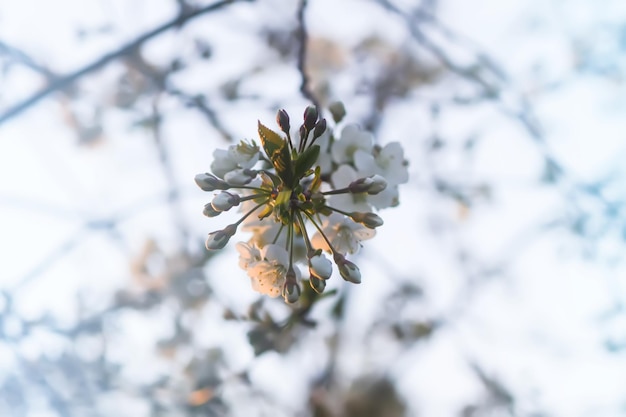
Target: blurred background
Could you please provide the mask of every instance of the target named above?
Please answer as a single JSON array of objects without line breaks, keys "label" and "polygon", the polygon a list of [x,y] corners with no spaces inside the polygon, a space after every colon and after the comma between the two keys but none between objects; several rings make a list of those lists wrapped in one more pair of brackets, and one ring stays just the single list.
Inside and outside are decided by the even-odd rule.
[{"label": "blurred background", "polygon": [[[286,416],[339,417],[626,416],[626,265],[626,145],[626,3],[620,0],[340,0],[135,0],[26,0],[0,3],[0,416]],[[343,101],[348,120],[374,132],[378,144],[401,141],[409,162],[410,182],[400,187],[400,206],[379,212],[385,223],[356,259],[364,278],[361,285],[346,284],[336,275],[329,281],[328,296],[293,306],[254,293],[232,243],[220,253],[206,253],[203,242],[208,232],[223,228],[227,221],[202,217],[202,208],[212,197],[195,187],[193,175],[210,170],[213,150],[256,136],[257,119],[273,128],[276,111],[284,107],[295,121],[308,104],[318,104],[328,119],[328,103]]]}]

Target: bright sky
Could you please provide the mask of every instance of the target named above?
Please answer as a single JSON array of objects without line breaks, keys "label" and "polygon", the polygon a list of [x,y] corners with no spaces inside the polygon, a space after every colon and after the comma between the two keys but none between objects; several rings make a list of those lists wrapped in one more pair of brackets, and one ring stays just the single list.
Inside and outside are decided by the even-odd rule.
[{"label": "bright sky", "polygon": [[[520,416],[541,409],[555,416],[617,416],[624,411],[626,376],[623,353],[610,353],[604,348],[607,340],[625,341],[623,312],[617,318],[601,319],[625,297],[625,265],[604,260],[623,257],[622,233],[607,234],[596,246],[596,259],[581,256],[585,245],[564,230],[543,232],[542,228],[571,212],[566,198],[574,186],[557,188],[539,182],[546,150],[565,166],[571,182],[609,178],[615,181],[606,198],[626,200],[624,89],[624,47],[613,37],[626,21],[626,3],[619,1],[481,1],[444,0],[440,10],[441,22],[467,39],[468,45],[487,52],[508,76],[507,91],[502,100],[506,108],[517,112],[527,99],[536,114],[547,143],[537,145],[520,124],[491,105],[444,107],[437,123],[430,120],[430,97],[449,97],[459,92],[454,84],[439,83],[393,106],[380,130],[379,142],[401,141],[410,162],[412,181],[401,189],[401,206],[381,212],[386,224],[367,245],[359,264],[366,278],[353,292],[355,349],[361,346],[367,323],[380,312],[379,297],[394,288],[387,271],[417,277],[427,296],[414,314],[435,317],[459,310],[453,322],[420,348],[394,359],[395,352],[375,340],[355,354],[346,354],[344,365],[347,376],[386,363],[401,383],[402,392],[419,404],[420,416],[447,416],[483,392],[466,366],[467,360],[478,362],[512,388],[520,400]],[[61,322],[72,322],[77,316],[76,294],[84,294],[96,310],[105,307],[116,289],[128,284],[128,255],[137,254],[149,237],[171,252],[180,245],[165,198],[167,187],[154,146],[142,128],[127,129],[133,116],[119,109],[105,113],[103,139],[82,147],[64,119],[60,101],[49,99],[0,127],[0,217],[1,289],[16,292],[17,309],[29,319],[50,311]],[[172,16],[171,1],[77,1],[38,2],[30,1],[0,4],[0,41],[20,47],[58,73],[68,73]],[[268,52],[258,46],[254,24],[261,20],[272,24],[293,18],[286,1],[271,0],[260,15],[245,5],[154,40],[145,49],[146,59],[164,63],[174,54],[189,55],[194,35],[211,39],[215,59],[195,65],[174,78],[177,88],[210,92],[237,72],[258,62]],[[219,227],[199,215],[207,196],[194,188],[193,176],[208,169],[213,148],[226,146],[200,116],[167,99],[162,105],[169,111],[162,131],[183,196],[185,222],[199,237]],[[308,24],[312,35],[333,40],[347,50],[369,34],[375,34],[393,46],[406,44],[407,34],[396,19],[361,1],[312,0]],[[267,103],[275,103],[298,115],[305,103],[298,94],[299,75],[286,65],[276,65],[242,86],[242,91],[265,98],[260,108],[251,100],[235,105],[225,102],[218,108],[230,130],[242,138],[254,137],[257,118],[273,124]],[[212,284],[227,305],[243,306],[255,299],[232,246],[212,264]],[[467,211],[425,187],[435,172],[449,179],[475,184],[486,180],[493,186],[492,198]],[[0,76],[0,108],[5,108],[42,87],[41,77],[25,69]],[[119,64],[112,64],[83,86],[92,93],[76,106],[79,112],[113,101],[110,87],[120,72]],[[150,338],[122,339],[135,349],[116,352],[122,360],[137,359],[128,369],[129,377],[146,378],[145,372],[166,372],[148,356],[137,358],[136,351],[151,351]],[[301,402],[305,380],[286,386],[280,378],[263,380],[264,389],[292,408]],[[258,359],[256,375],[284,375],[305,352],[285,360],[271,354]],[[158,327],[158,311],[151,317],[128,317],[121,327],[127,336],[139,330],[156,337],[170,330]],[[80,43],[74,35],[77,27],[90,28],[115,23],[111,34]],[[124,236],[123,245],[107,230],[85,230],[85,223],[123,217],[117,232]],[[449,140],[450,151],[434,155],[417,146],[435,133]],[[459,248],[471,248],[483,262],[462,272],[455,258]],[[491,279],[478,279],[482,267],[498,267],[503,259],[508,273]],[[347,97],[348,117],[364,113],[364,97]],[[616,70],[601,77],[584,69],[585,59]],[[472,134],[481,138],[471,159],[462,152],[463,142]],[[250,351],[234,346],[231,361],[242,365],[251,360]],[[350,73],[336,72],[336,91],[350,91]],[[205,335],[205,345],[227,342],[229,334]],[[32,356],[50,348],[42,343],[25,347]],[[0,375],[12,366],[11,360],[0,360]],[[203,322],[220,325],[209,310]],[[468,279],[474,269],[476,281],[468,293]],[[597,203],[581,200],[583,208]]]}]

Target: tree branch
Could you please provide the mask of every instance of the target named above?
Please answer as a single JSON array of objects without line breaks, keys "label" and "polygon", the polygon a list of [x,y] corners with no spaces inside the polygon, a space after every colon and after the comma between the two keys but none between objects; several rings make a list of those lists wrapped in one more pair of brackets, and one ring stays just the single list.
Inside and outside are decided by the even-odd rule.
[{"label": "tree branch", "polygon": [[150,31],[145,33],[134,40],[116,50],[106,54],[84,67],[79,69],[74,72],[56,79],[49,85],[21,102],[11,107],[0,115],[0,125],[23,112],[51,94],[72,84],[84,76],[97,70],[114,60],[128,53],[142,45],[145,42],[170,29],[180,26],[192,19],[207,13],[221,9],[223,7],[238,1],[254,1],[252,0],[222,0],[207,6],[189,11],[179,15],[173,19]]},{"label": "tree branch", "polygon": [[308,38],[305,21],[305,11],[307,4],[307,0],[301,0],[298,6],[297,16],[299,28],[297,34],[300,46],[298,51],[297,66],[301,76],[301,81],[300,90],[303,96],[312,102],[318,110],[318,113],[320,110],[320,106],[319,102],[313,93],[310,88],[310,80],[307,74],[305,66],[306,66],[306,58]]}]

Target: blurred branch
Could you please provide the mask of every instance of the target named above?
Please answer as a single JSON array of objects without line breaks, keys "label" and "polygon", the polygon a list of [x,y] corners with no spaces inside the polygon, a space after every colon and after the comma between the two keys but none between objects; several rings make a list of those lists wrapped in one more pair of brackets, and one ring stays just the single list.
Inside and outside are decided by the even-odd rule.
[{"label": "blurred branch", "polygon": [[[488,95],[496,97],[498,92],[497,88],[486,81],[477,73],[481,66],[474,65],[467,67],[462,66],[456,63],[437,45],[424,33],[418,25],[418,20],[423,18],[423,14],[411,15],[401,10],[388,0],[375,0],[380,6],[403,19],[413,38],[425,48],[448,69],[464,78],[470,79],[484,88]],[[500,79],[501,74],[498,72],[494,72],[491,67],[495,79]]]},{"label": "blurred branch", "polygon": [[89,232],[87,224],[79,229],[61,244],[50,252],[45,258],[38,263],[19,280],[13,289],[14,291],[30,283],[35,278],[58,261],[68,254],[81,243],[88,232]]},{"label": "blurred branch", "polygon": [[188,21],[204,14],[218,10],[233,3],[246,1],[250,2],[255,0],[223,0],[204,7],[183,12],[171,20],[152,30],[145,33],[129,43],[112,52],[106,54],[89,64],[65,76],[59,77],[48,86],[5,111],[4,113],[0,114],[0,124],[5,122],[25,111],[49,95],[55,92],[63,89],[75,83],[84,76],[97,70],[114,60],[133,51],[147,41],[155,37],[168,30],[182,26]]},{"label": "blurred branch", "polygon": [[153,66],[146,62],[141,54],[137,53],[132,53],[125,57],[125,62],[129,67],[138,71],[150,80],[161,90],[178,99],[187,107],[194,108],[204,115],[208,121],[220,134],[227,142],[232,142],[233,138],[220,119],[216,111],[212,108],[204,94],[191,94],[172,86],[167,81],[168,72]]},{"label": "blurred branch", "polygon": [[310,88],[310,81],[306,69],[306,60],[308,37],[305,20],[305,12],[307,5],[307,0],[300,0],[297,13],[299,27],[297,33],[299,45],[297,64],[298,69],[301,75],[301,79],[300,90],[304,97],[311,101],[314,104],[316,108],[320,109],[319,100],[314,95]]},{"label": "blurred branch", "polygon": [[38,63],[31,57],[23,51],[6,43],[7,42],[0,41],[0,54],[7,55],[11,57],[16,61],[33,70],[44,75],[49,78],[53,78],[54,74],[46,68]]},{"label": "blurred branch", "polygon": [[205,95],[193,95],[169,86],[165,86],[166,92],[173,96],[178,98],[185,106],[194,108],[204,115],[209,122],[220,134],[227,142],[232,142],[233,138],[219,118],[215,110],[209,104]]},{"label": "blurred branch", "polygon": [[180,203],[180,191],[176,179],[175,172],[170,160],[168,151],[161,132],[161,124],[162,118],[159,106],[159,97],[156,95],[152,108],[153,112],[152,116],[153,122],[151,126],[155,145],[157,149],[158,156],[168,185],[168,201],[170,205],[176,226],[183,240],[183,245],[186,245],[189,241],[191,234],[184,221],[185,217]]}]

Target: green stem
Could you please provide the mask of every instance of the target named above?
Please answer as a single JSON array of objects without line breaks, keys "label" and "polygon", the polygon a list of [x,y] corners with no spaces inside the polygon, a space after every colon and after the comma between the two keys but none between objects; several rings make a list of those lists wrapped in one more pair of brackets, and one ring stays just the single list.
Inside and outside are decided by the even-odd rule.
[{"label": "green stem", "polygon": [[340,189],[327,191],[320,193],[323,195],[333,195],[350,193],[349,187],[348,187]]},{"label": "green stem", "polygon": [[272,244],[276,244],[276,243],[284,228],[284,224],[281,224],[280,228],[272,242]]},{"label": "green stem", "polygon": [[300,153],[303,152],[306,147],[306,142],[307,142],[310,131],[309,130],[305,128],[304,130],[305,134],[303,139],[301,136],[301,140],[299,146],[299,151]]},{"label": "green stem", "polygon": [[306,212],[303,213],[309,218],[309,219],[321,235],[328,245],[330,250],[333,254],[336,252],[329,240],[323,232],[321,228],[315,221],[311,215]]},{"label": "green stem", "polygon": [[242,218],[235,223],[233,223],[237,226],[240,224],[248,217],[254,212],[264,205],[270,200],[268,199],[263,202],[262,202],[257,205],[252,209],[245,214]]},{"label": "green stem", "polygon": [[294,210],[292,207],[290,214],[290,227],[291,231],[290,238],[289,261],[289,269],[293,269],[293,247],[295,230],[294,221],[293,223],[294,217]]},{"label": "green stem", "polygon": [[340,213],[349,217],[351,217],[351,214],[353,213],[349,213],[339,209],[326,205],[324,207],[336,212]]},{"label": "green stem", "polygon": [[251,195],[245,196],[240,198],[240,202],[251,200],[252,200],[259,197],[267,196],[267,194],[253,194]]},{"label": "green stem", "polygon": [[311,243],[307,233],[304,221],[301,215],[300,211],[296,211],[296,215],[298,220],[305,244],[308,253],[313,252],[312,244]]},{"label": "green stem", "polygon": [[290,218],[288,222],[287,233],[287,238],[285,244],[285,250],[289,251],[289,247],[291,236],[291,235],[293,232],[293,225],[291,220]]},{"label": "green stem", "polygon": [[261,188],[257,187],[245,186],[230,186],[230,188],[237,189],[248,189],[260,192],[264,194],[270,194],[271,192],[271,191]]}]

